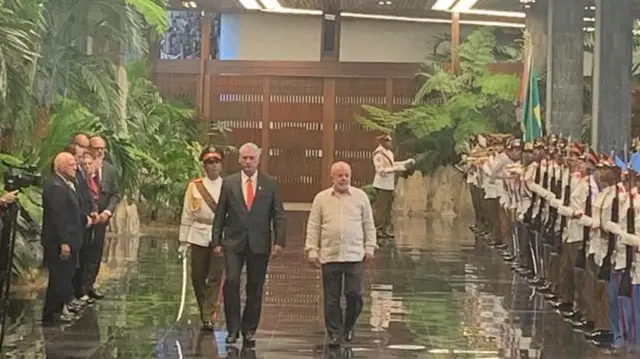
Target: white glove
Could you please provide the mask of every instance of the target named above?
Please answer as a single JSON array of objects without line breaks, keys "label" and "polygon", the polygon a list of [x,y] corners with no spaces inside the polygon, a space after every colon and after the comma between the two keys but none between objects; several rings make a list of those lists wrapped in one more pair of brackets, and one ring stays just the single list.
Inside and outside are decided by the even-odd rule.
[{"label": "white glove", "polygon": [[181,243],[178,249],[178,251],[181,255],[185,255],[189,247],[188,243]]},{"label": "white glove", "polygon": [[415,159],[411,158],[407,160],[407,163],[411,164],[415,164],[416,160],[415,162]]}]

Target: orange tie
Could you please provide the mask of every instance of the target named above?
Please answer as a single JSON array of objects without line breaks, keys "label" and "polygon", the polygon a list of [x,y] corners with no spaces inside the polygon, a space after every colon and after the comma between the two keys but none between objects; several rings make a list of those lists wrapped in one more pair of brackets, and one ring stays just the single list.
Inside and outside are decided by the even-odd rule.
[{"label": "orange tie", "polygon": [[254,197],[254,190],[251,178],[249,178],[246,183],[246,197],[245,202],[247,209],[251,209],[253,203]]}]

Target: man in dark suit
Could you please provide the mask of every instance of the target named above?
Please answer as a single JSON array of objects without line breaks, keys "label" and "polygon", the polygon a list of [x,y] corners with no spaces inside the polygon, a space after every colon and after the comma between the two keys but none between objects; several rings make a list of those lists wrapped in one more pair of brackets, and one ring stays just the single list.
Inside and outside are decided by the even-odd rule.
[{"label": "man in dark suit", "polygon": [[[81,208],[84,213],[88,213],[92,220],[91,224],[98,221],[97,204],[92,195],[88,183],[89,178],[82,165],[86,154],[86,149],[82,146],[76,143],[72,143],[65,148],[65,152],[71,153],[75,158],[77,166],[75,181],[75,185],[80,201]],[[92,304],[95,300],[87,295],[83,286],[82,279],[83,264],[87,262],[83,260],[86,255],[89,240],[85,239],[81,248],[77,259],[78,265],[74,274],[73,282],[75,297],[88,304]],[[85,230],[85,238],[91,233],[91,226]]]},{"label": "man in dark suit", "polygon": [[96,202],[98,212],[97,222],[92,225],[90,230],[85,239],[87,241],[86,248],[83,248],[83,256],[82,285],[84,293],[94,299],[101,299],[105,296],[100,293],[94,288],[94,284],[99,272],[104,246],[107,225],[120,200],[118,184],[118,174],[114,166],[105,160],[106,146],[106,142],[100,137],[96,136],[90,138],[90,150],[95,157],[97,166],[97,171],[93,176],[98,187],[99,196]]},{"label": "man in dark suit", "polygon": [[[261,311],[263,290],[267,268],[270,257],[277,257],[283,251],[285,244],[285,221],[283,205],[278,193],[277,184],[274,179],[258,173],[257,169],[260,161],[260,150],[254,143],[247,143],[240,148],[239,161],[243,171],[224,178],[220,196],[214,219],[211,245],[218,256],[224,252],[226,277],[224,287],[224,306],[228,332],[227,343],[232,345],[238,340],[240,330],[243,334],[245,347],[255,346],[254,335],[258,327]],[[244,313],[240,316],[240,276],[245,262],[247,271],[246,300]]]},{"label": "man in dark suit", "polygon": [[45,258],[49,273],[48,284],[43,312],[43,323],[47,324],[58,320],[68,322],[75,318],[74,312],[79,311],[78,304],[74,302],[74,297],[72,281],[77,262],[76,261],[78,253],[83,241],[84,229],[91,220],[87,213],[83,211],[80,198],[75,186],[76,168],[76,162],[72,154],[64,152],[57,155],[54,161],[54,174],[44,187],[43,194],[43,215],[42,238]]}]

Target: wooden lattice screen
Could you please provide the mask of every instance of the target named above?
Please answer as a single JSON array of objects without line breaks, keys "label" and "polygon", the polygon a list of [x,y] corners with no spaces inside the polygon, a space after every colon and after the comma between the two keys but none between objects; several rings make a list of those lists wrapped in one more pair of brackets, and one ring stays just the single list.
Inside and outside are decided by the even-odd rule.
[{"label": "wooden lattice screen", "polygon": [[[377,144],[375,138],[378,133],[364,129],[356,122],[356,116],[362,113],[361,105],[367,104],[389,109],[398,110],[410,104],[414,88],[413,74],[417,66],[412,64],[346,64],[266,62],[211,61],[205,75],[199,74],[198,61],[191,65],[186,61],[174,62],[162,61],[156,65],[156,83],[167,98],[189,100],[200,108],[205,121],[218,122],[231,130],[227,139],[228,145],[239,146],[247,142],[254,142],[263,149],[261,170],[278,179],[284,202],[310,202],[318,191],[330,185],[329,168],[334,161],[343,160],[352,165],[352,183],[356,186],[363,186],[372,182],[374,172],[370,154]],[[237,158],[228,158],[225,165],[227,172],[238,171]],[[202,99],[197,99],[199,88],[202,88]]]}]

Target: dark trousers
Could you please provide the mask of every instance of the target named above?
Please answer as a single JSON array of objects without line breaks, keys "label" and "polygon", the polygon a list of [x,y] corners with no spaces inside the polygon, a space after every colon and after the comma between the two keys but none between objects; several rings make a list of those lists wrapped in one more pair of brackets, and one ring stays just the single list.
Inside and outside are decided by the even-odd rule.
[{"label": "dark trousers", "polygon": [[[263,291],[269,258],[269,254],[254,254],[247,246],[243,251],[235,253],[225,252],[224,258],[226,275],[223,289],[224,299],[224,306],[228,333],[237,333],[242,330],[243,335],[255,333],[259,323],[261,312]],[[247,275],[246,288],[246,299],[244,311],[241,317],[240,310],[241,306],[240,289],[240,281],[242,269],[246,262]]]},{"label": "dark trousers", "polygon": [[191,272],[192,284],[200,312],[202,321],[211,321],[212,317],[218,306],[219,295],[224,267],[224,259],[219,257],[214,256],[212,248],[191,244]]},{"label": "dark trousers", "polygon": [[393,201],[393,190],[385,190],[376,188],[376,197],[374,205],[374,220],[377,231],[381,231],[388,230],[391,223],[391,212]]},{"label": "dark trousers", "polygon": [[[363,305],[361,292],[364,272],[364,262],[330,262],[322,265],[322,277],[324,296],[324,311],[325,327],[330,336],[338,336],[354,327]],[[340,302],[343,293],[343,280],[344,282],[344,294],[346,298],[346,306],[345,317],[343,320],[343,311]]]},{"label": "dark trousers", "polygon": [[80,254],[80,285],[76,292],[82,292],[77,294],[88,294],[92,289],[99,272],[104,248],[104,243],[107,225],[105,222],[101,224],[95,224],[85,231],[85,235],[83,245]]},{"label": "dark trousers", "polygon": [[73,299],[73,287],[72,282],[77,263],[76,261],[77,253],[72,252],[69,258],[63,260],[60,257],[60,250],[58,246],[50,247],[45,245],[44,254],[46,259],[46,263],[48,271],[48,283],[45,297],[45,301],[43,311],[43,319],[46,320],[52,319],[55,314],[59,314],[63,311],[64,304]]}]

